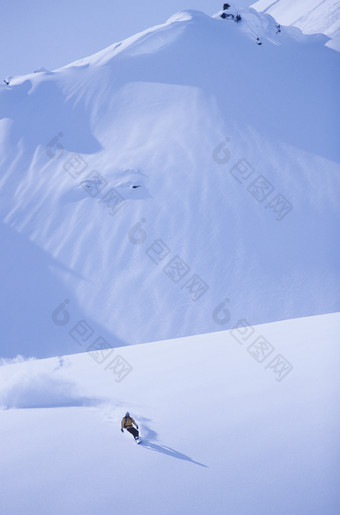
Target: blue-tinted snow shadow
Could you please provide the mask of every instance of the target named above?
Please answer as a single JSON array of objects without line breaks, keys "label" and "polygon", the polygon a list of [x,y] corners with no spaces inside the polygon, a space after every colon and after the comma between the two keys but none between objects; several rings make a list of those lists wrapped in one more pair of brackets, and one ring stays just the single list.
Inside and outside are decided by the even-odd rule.
[{"label": "blue-tinted snow shadow", "polygon": [[[339,53],[324,46],[326,39],[316,40],[315,36],[305,36],[302,43],[288,38],[282,47],[265,40],[261,46],[241,35],[239,24],[218,22],[206,16],[204,23],[187,23],[185,31],[168,45],[164,45],[157,51],[149,53],[150,37],[146,43],[145,54],[132,55],[129,48],[114,57],[107,67],[107,80],[97,85],[96,96],[107,90],[107,83],[111,83],[112,93],[128,82],[137,82],[169,84],[199,88],[216,100],[225,121],[240,120],[273,137],[305,150],[338,161],[340,152],[337,138],[338,128],[339,97],[336,86],[338,77]],[[90,115],[85,99],[65,96],[52,72],[32,88],[32,81],[28,80],[1,90],[0,117],[8,117],[14,122],[9,135],[15,144],[22,138],[35,149],[38,144],[45,144],[56,136],[61,128],[67,128],[68,133],[63,135],[63,147],[69,151],[83,153],[95,153],[103,147],[92,133]],[[98,110],[98,115],[105,114],[107,106],[105,102]]]},{"label": "blue-tinted snow shadow", "polygon": [[205,468],[209,468],[207,466],[201,463],[194,460],[188,456],[166,445],[162,445],[152,442],[158,439],[158,435],[157,432],[150,428],[147,423],[148,419],[144,417],[138,417],[142,422],[142,435],[141,433],[142,444],[141,442],[142,447],[151,451],[158,452],[167,455],[171,457],[189,462]]},{"label": "blue-tinted snow shadow", "polygon": [[[105,189],[103,193],[98,194],[98,190],[95,181],[85,180],[78,184],[62,195],[62,203],[73,203],[85,200],[88,201],[105,201],[105,195],[106,197],[108,188]],[[147,187],[143,184],[138,184],[131,186],[116,186],[112,184],[115,189],[122,197],[122,202],[127,201],[144,200],[153,198]]]},{"label": "blue-tinted snow shadow", "polygon": [[33,89],[33,82],[28,80],[1,91],[0,114],[0,119],[7,117],[12,120],[12,125],[9,133],[11,142],[15,145],[23,138],[25,143],[34,150],[39,145],[47,145],[48,141],[59,133],[59,127],[67,128],[63,134],[63,147],[71,152],[78,153],[95,153],[102,148],[97,139],[93,136],[90,121],[90,112],[83,102],[71,97],[67,98],[56,81],[47,79],[37,83]]},{"label": "blue-tinted snow shadow", "polygon": [[[266,41],[260,46],[242,35],[238,24],[219,24],[207,17],[204,24],[188,23],[185,31],[169,46],[165,46],[158,52],[135,56],[131,55],[128,59],[117,59],[110,62],[112,77],[117,78],[117,88],[122,85],[125,77],[129,77],[130,82],[173,84],[203,89],[208,97],[215,98],[224,119],[228,121],[237,120],[268,134],[269,139],[276,138],[309,152],[337,161],[340,156],[340,147],[337,140],[337,114],[340,108],[339,96],[336,88],[339,65],[339,53],[324,46],[325,41],[306,36],[302,43],[289,40],[281,47]],[[172,64],[176,56],[176,67]]]},{"label": "blue-tinted snow shadow", "polygon": [[[92,343],[94,338],[102,337],[113,347],[124,346],[125,342],[90,318],[85,316],[75,299],[71,289],[66,286],[58,276],[69,277],[70,281],[80,281],[84,280],[81,276],[58,261],[34,243],[4,223],[0,223],[0,245],[3,251],[0,255],[0,325],[1,329],[0,350],[0,357],[13,358],[18,354],[28,357],[46,358],[54,356],[85,352]],[[93,331],[93,339],[80,344],[70,335],[70,331],[81,320],[85,320]],[[58,307],[66,300],[70,301],[65,305],[66,311],[57,313]]]}]

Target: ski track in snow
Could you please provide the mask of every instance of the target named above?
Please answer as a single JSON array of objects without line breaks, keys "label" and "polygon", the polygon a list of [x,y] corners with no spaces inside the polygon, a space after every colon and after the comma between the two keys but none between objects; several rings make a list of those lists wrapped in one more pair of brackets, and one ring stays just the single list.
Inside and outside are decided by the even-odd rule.
[{"label": "ski track in snow", "polygon": [[[339,503],[337,483],[339,464],[336,441],[340,427],[334,409],[339,391],[337,378],[339,313],[255,326],[253,334],[242,345],[243,331],[226,331],[124,348],[124,356],[135,368],[120,384],[106,367],[85,353],[68,356],[63,362],[58,358],[37,360],[0,367],[0,403],[7,410],[0,410],[2,451],[0,475],[1,491],[1,511],[3,515],[49,514],[54,515],[132,513],[169,515],[194,513],[198,515],[234,513],[245,515],[256,513],[265,514],[336,513]],[[143,442],[137,446],[129,433],[120,433],[120,420],[128,408],[139,425]],[[264,361],[260,346],[249,348],[260,335],[275,349]],[[294,367],[282,374],[279,367],[268,366],[279,353]]]}]

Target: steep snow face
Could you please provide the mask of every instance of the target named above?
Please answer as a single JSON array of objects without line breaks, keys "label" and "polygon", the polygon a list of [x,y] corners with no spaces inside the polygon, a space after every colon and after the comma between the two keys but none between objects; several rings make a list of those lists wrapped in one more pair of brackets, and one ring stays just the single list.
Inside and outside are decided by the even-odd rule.
[{"label": "steep snow face", "polygon": [[294,0],[277,0],[273,2],[272,0],[258,0],[252,7],[261,12],[270,14],[279,22],[285,25],[293,25],[299,28],[306,34],[322,33],[328,36],[331,40],[326,45],[340,52],[340,4],[339,0],[308,0],[308,2],[298,2]]},{"label": "steep snow face", "polygon": [[337,138],[339,101],[334,80],[340,56],[324,46],[326,36],[305,36],[296,28],[284,28],[278,34],[273,17],[250,10],[241,11],[241,23],[192,11],[180,12],[165,23],[53,72],[42,72],[14,79],[0,90],[1,242],[3,251],[0,258],[2,335],[1,354],[47,356],[81,351],[99,338],[106,345],[121,345],[225,329],[244,319],[251,324],[340,310],[336,287],[339,271],[337,227],[339,222],[339,149]]},{"label": "steep snow face", "polygon": [[[339,512],[339,419],[336,408],[339,395],[338,367],[339,357],[338,339],[340,314],[291,320],[235,330],[92,353],[40,360],[0,367],[0,405],[9,408],[0,412],[0,430],[2,446],[0,474],[2,515],[75,515],[111,514],[174,515],[212,515],[335,514]],[[143,442],[138,447],[128,432],[120,433],[120,421],[126,410],[130,410],[139,426]],[[122,355],[134,369],[122,379],[110,365],[118,355]],[[277,361],[278,355],[288,360],[289,364]]]}]

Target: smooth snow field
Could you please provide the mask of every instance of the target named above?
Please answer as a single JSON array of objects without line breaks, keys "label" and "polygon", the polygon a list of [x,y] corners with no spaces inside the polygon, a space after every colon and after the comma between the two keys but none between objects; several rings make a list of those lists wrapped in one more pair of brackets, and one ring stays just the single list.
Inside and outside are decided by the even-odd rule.
[{"label": "smooth snow field", "polygon": [[[1,491],[0,510],[3,515],[72,515],[113,514],[177,515],[191,514],[284,515],[288,514],[335,515],[339,512],[339,418],[336,408],[339,395],[338,365],[339,357],[338,334],[340,314],[330,314],[178,339],[121,348],[67,356],[26,362],[0,367],[0,403],[8,410],[0,410],[0,423],[2,444],[0,478]],[[129,433],[120,433],[120,421],[128,409],[140,427],[143,442],[138,447]],[[109,366],[118,353],[134,368],[123,378]]]}]

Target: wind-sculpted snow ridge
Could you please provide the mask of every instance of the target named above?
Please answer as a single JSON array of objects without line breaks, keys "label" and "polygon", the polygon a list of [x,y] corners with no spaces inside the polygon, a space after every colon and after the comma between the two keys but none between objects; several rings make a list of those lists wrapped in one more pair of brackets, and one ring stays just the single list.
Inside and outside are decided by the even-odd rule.
[{"label": "wind-sculpted snow ridge", "polygon": [[277,0],[273,2],[272,0],[260,0],[253,4],[253,7],[260,12],[271,14],[279,23],[286,25],[293,25],[300,28],[306,34],[312,34],[319,33],[328,37],[327,46],[340,52],[340,4],[339,0],[310,0],[307,2],[297,2],[294,0]]},{"label": "wind-sculpted snow ridge", "polygon": [[340,302],[336,288],[339,272],[339,148],[337,138],[339,100],[334,78],[339,62],[338,54],[325,47],[325,36],[307,36],[295,27],[283,27],[278,31],[275,19],[252,9],[240,11],[241,21],[211,17],[196,11],[184,11],[171,17],[167,22],[62,68],[14,78],[0,89],[0,233],[2,249],[0,260],[2,331],[0,356],[11,357],[19,354],[38,357],[86,351],[96,346],[113,347],[231,328],[241,320],[251,324],[338,311]]}]

